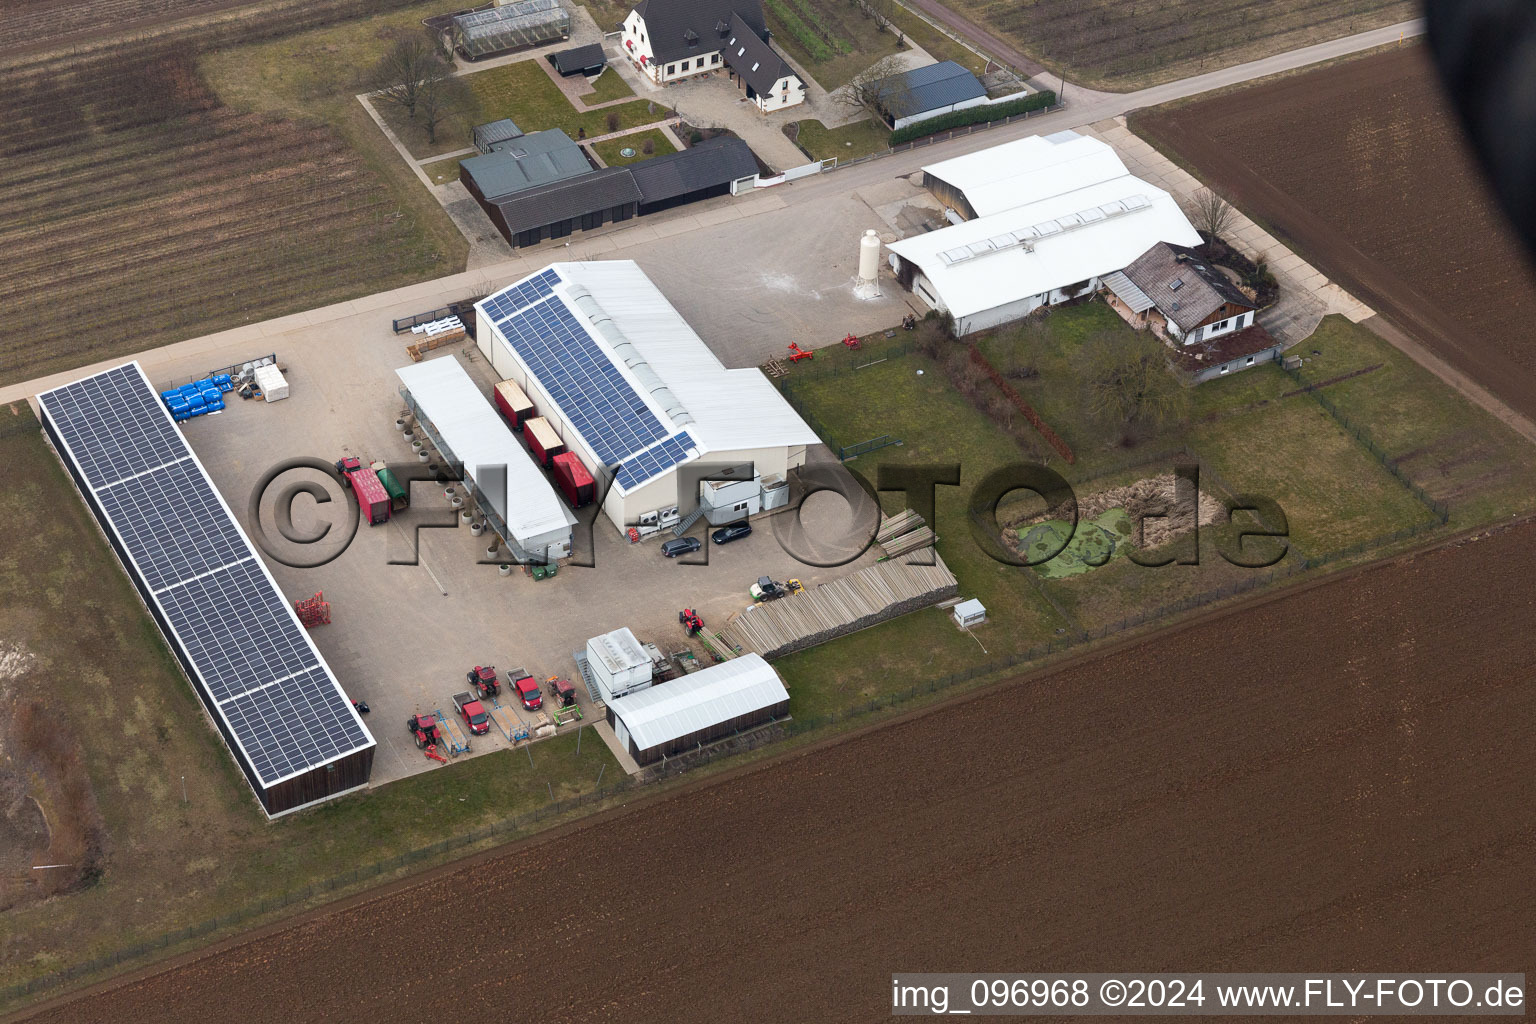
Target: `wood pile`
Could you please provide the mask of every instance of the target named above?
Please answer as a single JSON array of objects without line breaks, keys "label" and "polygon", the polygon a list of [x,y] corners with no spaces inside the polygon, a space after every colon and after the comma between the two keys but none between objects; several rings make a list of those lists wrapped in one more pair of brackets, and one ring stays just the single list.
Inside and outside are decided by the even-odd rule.
[{"label": "wood pile", "polygon": [[883,516],[875,538],[882,551],[882,561],[898,557],[933,545],[937,538],[933,531],[927,527],[922,517],[912,509],[906,509],[892,517]]},{"label": "wood pile", "polygon": [[719,633],[726,644],[744,653],[753,651],[768,659],[783,656],[940,602],[958,593],[957,581],[935,551],[932,565],[886,561],[786,598],[750,607],[732,619]]}]

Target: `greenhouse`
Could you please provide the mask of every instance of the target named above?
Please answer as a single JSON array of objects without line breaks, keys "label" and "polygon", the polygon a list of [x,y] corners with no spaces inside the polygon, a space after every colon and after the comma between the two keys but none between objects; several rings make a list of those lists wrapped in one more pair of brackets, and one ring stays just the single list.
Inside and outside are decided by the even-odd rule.
[{"label": "greenhouse", "polygon": [[519,0],[504,6],[473,12],[455,17],[452,23],[452,35],[455,49],[470,61],[569,38],[570,28],[570,14],[558,0]]}]

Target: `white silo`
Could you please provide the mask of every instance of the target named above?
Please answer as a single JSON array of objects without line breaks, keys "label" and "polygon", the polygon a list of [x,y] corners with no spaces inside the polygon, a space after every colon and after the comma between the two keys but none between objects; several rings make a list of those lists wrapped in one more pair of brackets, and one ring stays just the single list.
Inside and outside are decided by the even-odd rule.
[{"label": "white silo", "polygon": [[873,298],[881,295],[878,279],[881,243],[877,233],[873,228],[865,232],[860,241],[858,280],[856,286],[856,294],[862,298]]}]

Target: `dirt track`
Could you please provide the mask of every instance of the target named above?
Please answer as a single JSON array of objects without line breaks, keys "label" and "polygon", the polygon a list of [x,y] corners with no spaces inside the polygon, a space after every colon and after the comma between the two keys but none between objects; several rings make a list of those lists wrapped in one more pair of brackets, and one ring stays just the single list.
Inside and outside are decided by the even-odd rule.
[{"label": "dirt track", "polygon": [[946,710],[618,813],[465,870],[450,871],[41,1014],[58,1023],[428,1019],[404,1008],[422,995],[455,1021],[882,1020],[891,970],[1527,970],[1536,911],[1536,805],[1532,801],[1536,605],[1528,575],[1536,523],[1387,564],[1141,643]]},{"label": "dirt track", "polygon": [[1536,315],[1536,284],[1527,258],[1512,239],[1444,102],[1423,47],[1413,46],[1136,117],[1133,126],[1169,146],[1238,205],[1261,221],[1322,271],[1364,299],[1439,356],[1528,417],[1536,417],[1536,346],[1529,344],[1529,324]]}]

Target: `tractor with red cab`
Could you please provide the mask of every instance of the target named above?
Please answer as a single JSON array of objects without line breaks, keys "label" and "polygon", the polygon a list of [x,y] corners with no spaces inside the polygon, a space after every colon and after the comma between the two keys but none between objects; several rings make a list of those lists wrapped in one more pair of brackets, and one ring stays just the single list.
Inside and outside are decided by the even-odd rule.
[{"label": "tractor with red cab", "polygon": [[493,697],[500,693],[500,683],[494,666],[477,666],[466,674],[467,681],[481,697]]}]

